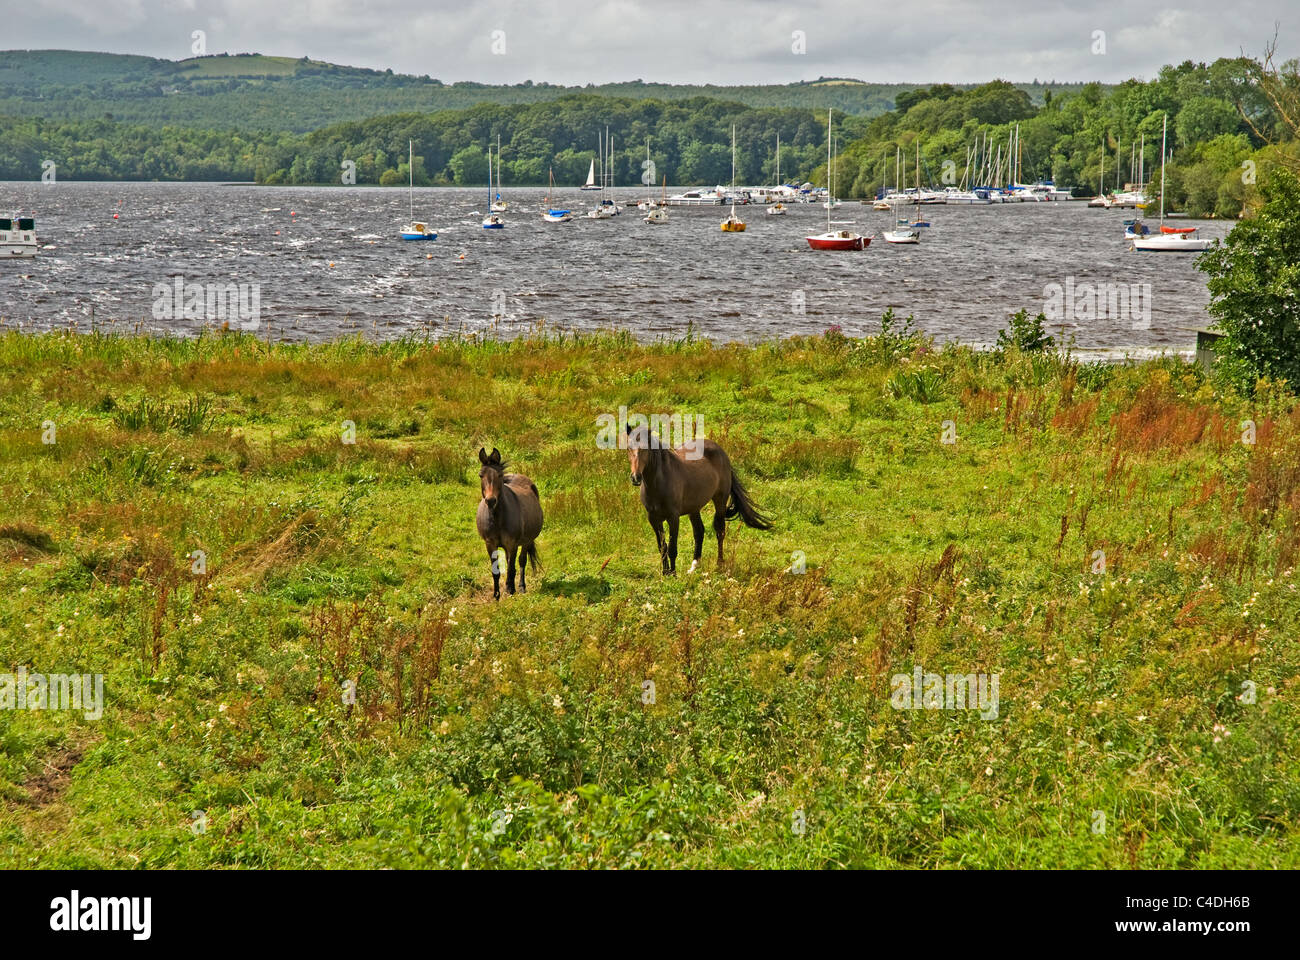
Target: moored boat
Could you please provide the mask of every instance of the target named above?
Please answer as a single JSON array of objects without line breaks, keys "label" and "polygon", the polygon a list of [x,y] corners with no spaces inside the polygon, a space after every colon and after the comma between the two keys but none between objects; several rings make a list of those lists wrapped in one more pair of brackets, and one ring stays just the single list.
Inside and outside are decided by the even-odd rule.
[{"label": "moored boat", "polygon": [[1212,241],[1196,236],[1196,228],[1169,228],[1164,225],[1165,213],[1165,169],[1168,157],[1167,146],[1167,113],[1162,126],[1160,225],[1160,233],[1149,234],[1133,238],[1130,250],[1153,252],[1200,252],[1208,249]]},{"label": "moored boat", "polygon": [[408,140],[408,210],[409,220],[400,230],[401,239],[405,241],[432,240],[437,239],[437,233],[424,222],[415,220],[413,214],[413,141]]},{"label": "moored boat", "polygon": [[920,240],[920,231],[905,219],[898,219],[895,229],[884,231],[881,235],[886,242],[894,244],[918,244]]},{"label": "moored boat", "polygon": [[815,250],[863,250],[870,242],[870,238],[858,234],[852,231],[840,230],[806,237],[809,246]]},{"label": "moored boat", "polygon": [[[862,250],[870,243],[870,238],[849,230],[834,230],[829,205],[827,211],[827,231],[821,234],[812,235],[805,238],[811,249],[816,250],[841,251]],[[833,196],[833,177],[834,169],[831,161],[832,141],[832,125],[833,111],[828,109],[828,132],[827,197]]]},{"label": "moored boat", "polygon": [[730,192],[732,199],[730,215],[721,222],[720,229],[724,232],[745,232],[747,223],[735,215],[735,127],[733,123],[732,136],[732,171]]},{"label": "moored boat", "polygon": [[550,194],[554,187],[553,171],[548,169],[548,190],[542,214],[542,219],[547,222],[555,223],[568,222],[573,219],[569,209],[558,209],[551,207],[551,201]]},{"label": "moored boat", "polygon": [[35,257],[38,247],[35,233],[34,218],[18,217],[14,218],[0,218],[0,259]]}]

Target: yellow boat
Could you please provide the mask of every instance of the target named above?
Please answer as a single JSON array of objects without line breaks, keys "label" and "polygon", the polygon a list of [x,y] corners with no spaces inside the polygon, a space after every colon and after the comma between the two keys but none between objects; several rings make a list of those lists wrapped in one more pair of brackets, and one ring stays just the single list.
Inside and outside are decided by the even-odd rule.
[{"label": "yellow boat", "polygon": [[735,216],[735,205],[734,201],[735,191],[735,127],[733,123],[732,136],[732,171],[730,192],[733,198],[730,216],[721,223],[721,231],[726,232],[744,232],[746,228],[746,223]]}]

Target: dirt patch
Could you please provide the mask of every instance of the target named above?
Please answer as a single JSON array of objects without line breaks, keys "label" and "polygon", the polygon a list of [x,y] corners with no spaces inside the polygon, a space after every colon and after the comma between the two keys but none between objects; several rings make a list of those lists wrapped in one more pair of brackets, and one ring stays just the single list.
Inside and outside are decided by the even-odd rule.
[{"label": "dirt patch", "polygon": [[26,561],[37,559],[53,552],[56,548],[52,538],[45,531],[26,523],[0,526],[0,559]]},{"label": "dirt patch", "polygon": [[85,745],[72,745],[45,760],[41,772],[24,784],[28,792],[26,804],[37,807],[43,807],[55,801],[66,789],[71,779],[72,771],[81,760],[85,749]]}]

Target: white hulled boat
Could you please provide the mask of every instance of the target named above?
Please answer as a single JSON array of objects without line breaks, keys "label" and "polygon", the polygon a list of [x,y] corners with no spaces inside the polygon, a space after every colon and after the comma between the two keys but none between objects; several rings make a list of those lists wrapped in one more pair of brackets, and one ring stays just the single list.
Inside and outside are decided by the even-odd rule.
[{"label": "white hulled boat", "polygon": [[0,218],[0,259],[7,259],[33,257],[37,254],[38,245],[35,234],[34,218],[16,217],[14,218]]},{"label": "white hulled boat", "polygon": [[409,221],[400,229],[400,235],[403,240],[433,240],[437,238],[437,233],[424,222],[414,220],[413,211],[413,141],[408,141],[408,211]]},{"label": "white hulled boat", "polygon": [[1165,168],[1167,161],[1167,115],[1166,113],[1162,130],[1161,195],[1160,227],[1159,233],[1150,233],[1132,238],[1131,249],[1135,251],[1162,252],[1200,252],[1206,250],[1212,241],[1196,236],[1196,228],[1169,228],[1164,225],[1165,213]]}]

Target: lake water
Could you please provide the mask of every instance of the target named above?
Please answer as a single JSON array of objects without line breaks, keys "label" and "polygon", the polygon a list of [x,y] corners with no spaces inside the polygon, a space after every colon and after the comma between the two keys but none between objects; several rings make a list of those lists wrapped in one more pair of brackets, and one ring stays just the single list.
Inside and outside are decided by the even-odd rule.
[{"label": "lake water", "polygon": [[[204,321],[154,319],[156,283],[255,284],[260,302],[261,334],[275,339],[318,340],[356,332],[380,338],[496,329],[505,336],[544,323],[549,329],[627,329],[644,338],[680,336],[689,325],[712,339],[752,341],[840,326],[849,336],[876,332],[882,311],[891,306],[940,340],[989,345],[1015,309],[1043,310],[1056,285],[1149,285],[1149,320],[1138,310],[1117,317],[1104,304],[1091,320],[1078,292],[1064,330],[1085,357],[1193,351],[1196,329],[1207,325],[1207,291],[1193,255],[1132,253],[1122,236],[1125,213],[1089,209],[1081,202],[921,207],[932,224],[916,247],[885,244],[877,234],[891,225],[892,214],[847,201],[833,216],[876,239],[861,253],[814,252],[803,237],[825,230],[826,211],[818,205],[791,205],[785,217],[770,217],[758,206],[739,208],[749,227],[742,235],[719,231],[724,208],[671,208],[668,225],[647,225],[633,207],[612,220],[547,224],[539,218],[544,189],[505,189],[507,228],[495,232],[481,229],[487,191],[444,187],[415,190],[415,213],[440,233],[437,241],[405,243],[396,236],[408,213],[406,189],[257,187],[208,184],[0,183],[0,213],[34,212],[39,242],[53,246],[35,258],[0,264],[0,315],[7,327],[89,329],[91,318],[103,328],[195,334]],[[593,204],[593,194],[559,190],[551,202],[580,214]],[[1178,221],[1201,226],[1206,237],[1224,237],[1231,223]],[[619,188],[619,201],[643,196],[646,188]]]}]

